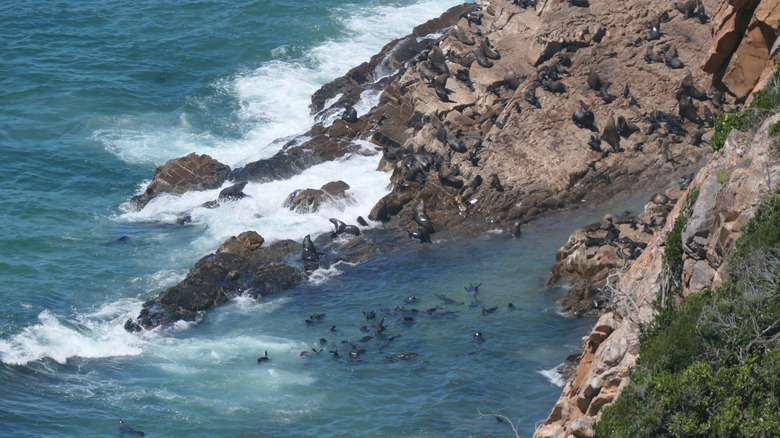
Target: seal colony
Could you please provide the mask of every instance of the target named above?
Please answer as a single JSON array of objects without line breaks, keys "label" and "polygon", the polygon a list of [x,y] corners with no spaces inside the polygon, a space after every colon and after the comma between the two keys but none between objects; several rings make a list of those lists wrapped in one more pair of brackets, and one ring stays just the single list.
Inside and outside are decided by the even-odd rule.
[{"label": "seal colony", "polygon": [[[242,198],[245,182],[279,180],[325,160],[336,159],[360,149],[352,142],[364,138],[383,150],[378,169],[390,172],[391,193],[380,200],[368,214],[369,222],[359,217],[355,226],[332,217],[333,233],[307,236],[304,242],[278,241],[265,246],[263,237],[251,231],[229,239],[212,255],[205,257],[180,284],[147,301],[138,317],[126,323],[127,330],[138,330],[181,320],[198,320],[202,312],[244,293],[266,296],[294,287],[316,270],[344,260],[355,264],[413,241],[433,244],[432,235],[444,240],[497,228],[517,237],[522,224],[545,213],[604,198],[637,184],[643,187],[689,173],[708,152],[705,146],[714,112],[733,108],[733,101],[702,109],[693,102],[703,98],[723,100],[722,93],[704,92],[704,73],[693,68],[676,69],[664,63],[632,64],[631,59],[643,60],[646,52],[660,45],[665,57],[691,66],[696,47],[708,39],[706,27],[693,20],[682,20],[671,4],[612,5],[609,13],[591,5],[497,1],[460,5],[414,30],[414,45],[405,37],[391,43],[369,61],[323,87],[312,97],[312,111],[342,114],[330,126],[316,125],[300,139],[292,140],[275,156],[233,170],[206,156],[188,156],[161,166],[142,198],[136,200],[139,208],[159,193],[218,187],[226,181],[234,182],[211,207],[220,208],[221,202]],[[297,190],[285,201],[294,212],[349,195],[349,186],[335,181],[317,189]],[[619,53],[612,50],[621,39],[609,39],[606,32],[592,32],[579,18],[596,13],[589,21],[605,28],[626,28],[640,36]],[[383,87],[379,105],[358,119],[354,106],[366,87]],[[397,72],[374,83],[372,70],[381,64],[398,66]],[[551,27],[560,31],[561,38],[544,39],[539,32]],[[172,174],[194,174],[193,181],[173,181]],[[648,18],[634,22],[628,18],[646,13]],[[507,31],[521,25],[527,30],[520,33]],[[611,87],[624,90],[618,96],[610,93]],[[576,40],[574,35],[588,35],[587,40]],[[323,108],[329,98],[333,107]],[[426,38],[436,31],[442,36]]]},{"label": "seal colony", "polygon": [[[699,69],[698,54],[710,41],[705,10],[715,10],[711,0],[691,12],[689,3],[677,9],[673,2],[519,1],[485,0],[452,8],[437,19],[417,27],[410,37],[393,41],[375,57],[322,87],[311,99],[314,116],[338,115],[331,125],[317,124],[302,137],[290,141],[274,156],[234,170],[202,156],[163,165],[136,204],[139,209],[157,194],[222,187],[225,182],[237,187],[212,206],[239,198],[243,182],[283,180],[309,167],[364,150],[356,141],[373,143],[380,154],[378,170],[388,172],[391,191],[352,226],[352,218],[332,219],[333,232],[307,235],[303,242],[287,240],[265,244],[263,237],[251,230],[233,237],[196,264],[183,281],[146,302],[139,316],[126,322],[127,330],[142,330],[181,320],[196,321],[208,310],[244,293],[259,299],[296,286],[317,270],[341,262],[358,263],[416,242],[423,246],[489,230],[501,230],[508,238],[520,237],[522,224],[551,212],[601,200],[633,188],[665,188],[696,170],[710,152],[706,146],[716,114],[738,108],[740,103],[723,92],[722,84]],[[329,339],[346,329],[321,324],[324,318],[309,318],[304,327],[317,331],[315,345],[300,356],[362,361],[367,352],[389,348],[421,318],[448,319],[471,310],[488,318],[500,308],[477,300],[478,284],[467,307],[458,297],[439,296],[442,305],[426,310],[408,309],[400,296],[398,308],[366,309],[364,329],[339,343]],[[583,244],[619,248],[618,257],[638,258],[644,243],[634,234],[653,229],[645,220],[621,224],[621,216],[585,233]],[[354,110],[364,89],[382,89],[378,105],[359,118]],[[301,189],[290,200],[330,202],[336,194],[348,196],[350,188],[317,194]],[[423,353],[404,349],[384,356],[389,363],[424,360]],[[179,164],[199,177],[191,181],[173,181],[168,170]],[[397,67],[397,71],[376,81],[378,65]],[[474,343],[489,342],[490,334],[474,331]]]}]

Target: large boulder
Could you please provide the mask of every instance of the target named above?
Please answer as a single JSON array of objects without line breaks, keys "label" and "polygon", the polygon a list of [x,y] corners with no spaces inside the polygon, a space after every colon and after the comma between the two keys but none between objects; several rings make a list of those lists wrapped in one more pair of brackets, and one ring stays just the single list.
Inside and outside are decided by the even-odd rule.
[{"label": "large boulder", "polygon": [[198,155],[193,152],[184,157],[170,160],[155,169],[153,180],[147,187],[143,194],[135,196],[131,199],[138,209],[141,209],[156,196],[161,193],[181,194],[191,190],[205,190],[217,188],[227,179],[230,173],[230,167],[219,162],[208,155]]},{"label": "large boulder", "polygon": [[284,201],[283,206],[295,212],[304,214],[318,211],[324,202],[341,201],[349,202],[353,197],[346,191],[351,187],[346,183],[340,180],[327,183],[319,189],[300,189],[293,192]]}]

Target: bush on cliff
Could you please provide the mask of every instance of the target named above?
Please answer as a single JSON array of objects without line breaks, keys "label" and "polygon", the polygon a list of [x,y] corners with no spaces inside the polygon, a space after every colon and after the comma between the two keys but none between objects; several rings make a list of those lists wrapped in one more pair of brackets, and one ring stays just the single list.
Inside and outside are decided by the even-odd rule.
[{"label": "bush on cliff", "polygon": [[657,325],[643,336],[637,368],[631,373],[631,382],[615,403],[605,409],[600,421],[595,425],[596,437],[672,436],[677,437],[743,437],[778,436],[780,422],[780,191],[764,201],[751,222],[746,225],[729,264],[729,276],[721,289],[694,294],[669,311],[669,319],[663,327]]},{"label": "bush on cliff", "polygon": [[713,149],[718,150],[722,148],[732,129],[736,129],[740,131],[745,132],[761,124],[766,118],[774,114],[780,107],[780,55],[775,57],[775,67],[767,84],[764,88],[753,93],[753,99],[749,105],[741,112],[737,113],[725,113],[719,114],[715,121],[713,134],[711,138],[710,143]]}]

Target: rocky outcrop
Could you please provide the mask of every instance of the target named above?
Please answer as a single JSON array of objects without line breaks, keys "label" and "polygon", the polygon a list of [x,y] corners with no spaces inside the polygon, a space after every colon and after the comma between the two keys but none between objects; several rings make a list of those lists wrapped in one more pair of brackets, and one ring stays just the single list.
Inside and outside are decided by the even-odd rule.
[{"label": "rocky outcrop", "polygon": [[637,216],[632,216],[627,212],[621,217],[617,218],[610,214],[606,215],[603,220],[586,226],[574,232],[566,244],[557,251],[556,259],[547,282],[548,287],[567,285],[570,289],[561,300],[561,312],[570,317],[579,317],[599,313],[607,303],[610,292],[607,288],[610,278],[614,278],[640,256],[655,234],[662,229],[668,215],[682,194],[681,186],[674,186],[663,193],[657,192],[645,206],[643,212]]},{"label": "rocky outcrop", "polygon": [[[566,385],[561,396],[543,425],[536,430],[535,437],[592,436],[591,425],[600,418],[601,409],[616,398],[628,382],[629,372],[635,365],[639,352],[639,324],[651,322],[655,315],[654,301],[658,292],[668,280],[662,264],[666,238],[688,197],[686,192],[671,212],[662,231],[656,233],[644,252],[627,270],[616,285],[607,310],[601,315],[590,334],[583,339],[583,351],[575,375]],[[752,217],[762,198],[775,190],[780,179],[780,162],[774,140],[767,132],[769,125],[780,122],[780,115],[776,115],[765,122],[754,136],[734,131],[721,151],[716,152],[691,183],[688,191],[697,190],[699,194],[691,209],[689,221],[683,231],[684,257],[683,280],[684,294],[688,294],[719,285],[724,275],[723,270],[742,226]]]},{"label": "rocky outcrop", "polygon": [[219,187],[227,179],[230,172],[230,168],[207,155],[199,155],[192,153],[187,156],[171,160],[155,169],[153,180],[141,195],[134,196],[131,200],[139,210],[155,197],[161,193],[181,194],[187,191],[213,189]]},{"label": "rocky outcrop", "polygon": [[352,199],[351,195],[346,191],[351,187],[346,183],[340,180],[327,183],[319,189],[300,189],[295,191],[288,196],[282,205],[293,211],[301,213],[317,212],[322,204],[329,201],[339,201],[348,202]]},{"label": "rocky outcrop", "polygon": [[716,82],[742,100],[748,99],[752,92],[764,87],[774,64],[773,58],[779,49],[776,44],[778,24],[780,17],[780,0],[723,0],[712,18],[712,27],[713,41],[703,65],[705,71],[715,74]]}]

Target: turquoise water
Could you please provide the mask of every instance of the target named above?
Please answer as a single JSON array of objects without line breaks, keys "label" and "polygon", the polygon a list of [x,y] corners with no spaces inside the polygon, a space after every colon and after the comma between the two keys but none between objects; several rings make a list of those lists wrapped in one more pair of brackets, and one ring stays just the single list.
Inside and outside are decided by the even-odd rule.
[{"label": "turquoise water", "polygon": [[[3,436],[108,436],[118,434],[118,418],[152,436],[504,436],[509,427],[479,413],[500,413],[518,422],[524,436],[548,413],[560,391],[548,373],[576,347],[591,321],[565,321],[554,312],[554,293],[541,290],[555,251],[574,229],[617,207],[592,208],[530,224],[519,241],[496,232],[461,241],[415,247],[356,266],[340,266],[287,293],[261,302],[240,298],[207,315],[204,322],[131,335],[121,327],[127,318],[136,316],[144,301],[182,279],[192,264],[230,236],[254,228],[269,241],[330,231],[328,218],[364,215],[386,191],[389,175],[374,171],[379,156],[357,156],[313,168],[289,180],[246,186],[249,198],[212,210],[197,207],[220,190],[157,198],[139,213],[128,208],[127,200],[146,186],[156,165],[190,152],[207,153],[233,167],[275,153],[283,139],[303,133],[313,122],[308,99],[319,86],[369,58],[386,43],[459,2],[446,0],[270,1],[25,1],[0,5],[0,206],[0,423]],[[294,189],[318,186],[341,177],[353,187],[354,203],[328,206],[319,214],[297,215],[281,209],[281,201]],[[387,339],[367,341],[359,363],[327,352],[346,339],[357,343],[367,322],[361,312],[373,310],[385,317]],[[397,320],[392,309],[401,306],[457,312],[445,318],[416,317],[412,323]],[[483,317],[481,307],[472,307],[463,286],[479,282],[482,304],[499,309]],[[366,112],[378,96],[365,93],[357,110]],[[314,313],[327,313],[324,323],[308,326],[304,320]],[[418,354],[410,361],[387,361],[385,357],[406,352]],[[326,337],[323,353],[300,357]],[[179,227],[174,219],[187,211],[194,223]],[[445,305],[435,294],[444,294],[466,305]],[[266,350],[271,360],[259,365],[255,360]],[[485,334],[483,343],[473,340],[476,330]],[[418,296],[420,302],[404,303],[407,296]]]}]

